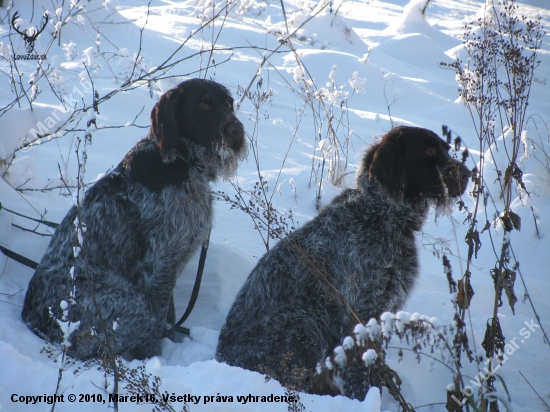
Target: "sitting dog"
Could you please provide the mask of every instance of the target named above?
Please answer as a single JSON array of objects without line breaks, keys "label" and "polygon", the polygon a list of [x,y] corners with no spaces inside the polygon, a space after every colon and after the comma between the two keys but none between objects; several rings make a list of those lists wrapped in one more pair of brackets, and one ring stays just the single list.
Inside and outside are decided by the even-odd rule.
[{"label": "sitting dog", "polygon": [[[177,277],[209,232],[213,216],[213,197],[209,183],[235,174],[239,160],[246,157],[247,149],[243,126],[234,113],[232,96],[224,86],[209,80],[194,79],[185,81],[163,95],[151,112],[151,127],[147,137],[136,144],[117,167],[94,184],[87,192],[80,208],[72,207],[56,231],[29,285],[25,298],[22,317],[32,331],[50,342],[69,341],[68,355],[83,359],[114,353],[141,360],[157,353],[159,340],[167,335],[167,324],[175,324],[175,315],[172,296]],[[60,327],[60,321],[68,321],[77,328],[67,337]],[[83,239],[79,241],[75,225],[82,224]]]},{"label": "sitting dog", "polygon": [[[217,350],[217,360],[254,371],[266,371],[278,378],[297,367],[310,371],[302,389],[314,393],[334,393],[334,388],[313,388],[311,382],[316,365],[330,355],[345,336],[351,335],[355,324],[379,317],[385,311],[395,312],[403,306],[418,277],[418,263],[415,236],[425,221],[431,204],[448,205],[449,199],[463,194],[471,174],[467,168],[448,154],[450,146],[431,131],[421,128],[401,126],[393,129],[367,151],[361,162],[356,179],[357,188],[344,190],[319,212],[315,218],[283,239],[261,258],[238,294],[220,334]],[[342,395],[363,400],[370,385],[364,365],[343,376]]]}]

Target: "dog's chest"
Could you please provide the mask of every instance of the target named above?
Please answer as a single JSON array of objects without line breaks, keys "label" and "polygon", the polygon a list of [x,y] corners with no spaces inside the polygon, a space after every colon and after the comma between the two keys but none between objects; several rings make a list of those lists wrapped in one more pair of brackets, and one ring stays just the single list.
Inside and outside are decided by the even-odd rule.
[{"label": "dog's chest", "polygon": [[150,246],[154,249],[164,249],[168,252],[180,253],[186,249],[193,249],[195,244],[203,239],[211,225],[212,217],[212,196],[208,182],[200,181],[165,187],[160,193],[147,190],[141,190],[131,195],[134,201],[139,206],[141,219],[139,224],[142,232],[146,234]]}]

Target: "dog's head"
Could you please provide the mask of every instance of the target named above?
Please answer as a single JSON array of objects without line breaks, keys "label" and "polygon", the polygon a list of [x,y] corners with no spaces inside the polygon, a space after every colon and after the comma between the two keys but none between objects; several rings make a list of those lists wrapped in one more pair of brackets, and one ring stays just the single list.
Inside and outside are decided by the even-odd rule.
[{"label": "dog's head", "polygon": [[172,163],[176,156],[178,144],[182,139],[205,148],[207,153],[219,160],[223,177],[228,177],[236,171],[238,161],[246,157],[247,153],[247,144],[245,138],[244,127],[234,114],[233,99],[225,87],[213,81],[202,79],[192,79],[183,82],[173,89],[161,96],[151,113],[151,129],[160,149],[162,158],[165,163]]},{"label": "dog's head", "polygon": [[460,196],[465,190],[471,174],[467,167],[449,155],[450,146],[433,132],[426,129],[415,127],[400,126],[391,130],[382,138],[380,142],[369,149],[363,159],[359,173],[358,180],[363,175],[374,179],[386,193],[396,200],[407,199],[429,198],[434,199],[440,204],[444,204],[448,198]]}]

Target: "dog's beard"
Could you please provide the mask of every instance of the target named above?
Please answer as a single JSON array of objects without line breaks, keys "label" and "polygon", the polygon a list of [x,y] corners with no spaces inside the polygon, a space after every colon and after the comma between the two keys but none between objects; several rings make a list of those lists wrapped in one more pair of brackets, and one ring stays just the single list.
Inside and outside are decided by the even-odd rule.
[{"label": "dog's beard", "polygon": [[444,197],[432,200],[430,203],[434,206],[436,219],[439,217],[452,216],[454,200],[457,198],[449,198],[448,196],[444,196]]},{"label": "dog's beard", "polygon": [[449,195],[449,190],[445,184],[443,188],[444,194],[439,197],[431,199],[430,203],[435,209],[436,220],[439,217],[449,217],[453,214],[454,206],[461,198],[462,194],[458,194],[454,196]]},{"label": "dog's beard", "polygon": [[217,146],[214,151],[219,165],[219,175],[224,181],[228,181],[235,176],[239,165],[239,162],[247,158],[248,154],[248,144],[245,142],[242,147],[238,152],[227,146],[222,139],[222,143]]}]

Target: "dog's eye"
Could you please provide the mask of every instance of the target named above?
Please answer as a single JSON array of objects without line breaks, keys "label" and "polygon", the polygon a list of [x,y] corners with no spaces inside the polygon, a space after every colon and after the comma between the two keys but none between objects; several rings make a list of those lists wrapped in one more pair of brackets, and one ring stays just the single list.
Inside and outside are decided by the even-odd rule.
[{"label": "dog's eye", "polygon": [[200,100],[198,104],[199,109],[204,110],[210,110],[211,108],[209,104],[206,100]]},{"label": "dog's eye", "polygon": [[231,100],[227,100],[227,104],[229,109],[233,110],[233,101]]},{"label": "dog's eye", "polygon": [[436,149],[432,147],[431,147],[429,148],[425,151],[425,153],[426,155],[431,156],[435,156],[436,154]]}]

